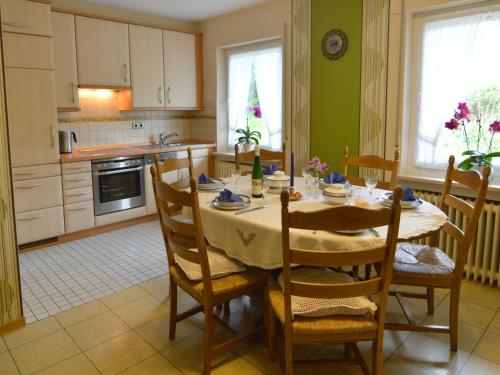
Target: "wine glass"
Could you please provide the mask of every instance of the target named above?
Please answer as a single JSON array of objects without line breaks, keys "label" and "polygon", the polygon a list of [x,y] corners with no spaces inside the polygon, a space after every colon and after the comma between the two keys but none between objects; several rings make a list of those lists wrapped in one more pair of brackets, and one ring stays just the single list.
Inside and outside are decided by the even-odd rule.
[{"label": "wine glass", "polygon": [[367,174],[369,175],[365,175],[365,184],[368,189],[369,195],[369,199],[371,200],[374,188],[375,188],[378,182],[378,178],[377,178],[376,174]]},{"label": "wine glass", "polygon": [[264,178],[263,181],[263,185],[262,189],[263,193],[262,200],[263,198],[263,203],[265,203],[267,199],[267,195],[269,191],[270,185],[270,181],[266,178]]},{"label": "wine glass", "polygon": [[239,190],[239,180],[241,176],[241,174],[240,170],[236,170],[231,173],[231,182],[234,187],[234,190],[237,191]]}]

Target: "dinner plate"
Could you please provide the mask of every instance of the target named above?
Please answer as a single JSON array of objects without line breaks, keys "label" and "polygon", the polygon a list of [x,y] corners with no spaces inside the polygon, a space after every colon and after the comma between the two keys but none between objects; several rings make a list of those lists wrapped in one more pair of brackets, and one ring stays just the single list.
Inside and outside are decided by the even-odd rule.
[{"label": "dinner plate", "polygon": [[336,233],[347,234],[358,234],[362,233],[368,229],[358,229],[356,230],[339,230],[335,231]]},{"label": "dinner plate", "polygon": [[[415,209],[421,206],[424,203],[419,199],[418,199],[414,201],[400,201],[401,208],[404,209]],[[384,206],[389,207],[393,204],[393,200],[389,198],[392,196],[392,192],[386,192],[381,195],[378,199],[380,204]]]},{"label": "dinner plate", "polygon": [[220,202],[217,196],[212,202],[212,206],[219,209],[226,210],[237,210],[249,207],[250,203],[250,198],[244,195],[240,195],[240,197],[244,200],[241,202]]},{"label": "dinner plate", "polygon": [[218,190],[223,188],[225,184],[221,181],[215,181],[215,183],[205,184],[197,183],[197,186],[199,190]]}]

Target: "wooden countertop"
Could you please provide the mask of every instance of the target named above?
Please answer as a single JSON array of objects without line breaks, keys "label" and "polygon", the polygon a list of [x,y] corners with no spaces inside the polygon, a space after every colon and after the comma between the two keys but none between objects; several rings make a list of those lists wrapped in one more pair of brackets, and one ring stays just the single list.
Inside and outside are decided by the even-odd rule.
[{"label": "wooden countertop", "polygon": [[141,148],[141,146],[146,146],[149,144],[128,144],[112,145],[89,147],[84,147],[76,149],[71,153],[67,154],[61,154],[60,159],[61,163],[65,163],[103,159],[126,156],[140,156],[150,154],[179,151],[186,151],[189,146],[192,149],[199,149],[216,147],[216,144],[208,141],[188,140],[176,141],[171,142],[182,143],[186,143],[186,145],[162,147],[160,146],[152,148]]}]

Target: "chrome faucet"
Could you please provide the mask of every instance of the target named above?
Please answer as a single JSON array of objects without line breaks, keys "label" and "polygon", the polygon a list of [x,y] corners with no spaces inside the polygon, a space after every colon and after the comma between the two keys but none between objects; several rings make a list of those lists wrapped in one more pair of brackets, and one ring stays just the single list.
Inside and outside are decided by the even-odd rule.
[{"label": "chrome faucet", "polygon": [[161,133],[159,134],[160,144],[161,146],[165,146],[168,144],[167,140],[175,136],[179,136],[179,131],[177,131],[167,134]]}]

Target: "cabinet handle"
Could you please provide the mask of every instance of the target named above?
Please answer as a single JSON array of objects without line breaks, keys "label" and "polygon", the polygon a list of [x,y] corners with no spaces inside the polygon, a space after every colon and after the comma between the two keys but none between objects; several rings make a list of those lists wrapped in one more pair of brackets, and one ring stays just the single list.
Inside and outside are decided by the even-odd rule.
[{"label": "cabinet handle", "polygon": [[38,174],[41,172],[39,171],[35,171],[33,172],[14,172],[13,174],[17,176],[21,176],[32,175]]},{"label": "cabinet handle", "polygon": [[169,105],[171,103],[170,92],[171,90],[170,86],[168,86],[167,91],[167,101]]},{"label": "cabinet handle", "polygon": [[162,88],[161,84],[158,88],[158,99],[160,104],[162,104]]},{"label": "cabinet handle", "polygon": [[92,206],[85,206],[81,207],[73,208],[68,208],[67,212],[74,211],[78,211],[92,208]]},{"label": "cabinet handle", "polygon": [[72,95],[72,103],[75,104],[76,102],[76,96],[75,89],[76,91],[76,86],[74,82],[71,83]]},{"label": "cabinet handle", "polygon": [[127,83],[128,71],[128,66],[125,62],[123,65],[123,70],[124,74],[123,79],[125,83]]},{"label": "cabinet handle", "polygon": [[68,182],[75,182],[87,180],[87,177],[83,177],[79,178],[67,179]]},{"label": "cabinet handle", "polygon": [[80,196],[88,194],[86,193],[68,193],[65,195],[70,196]]},{"label": "cabinet handle", "polygon": [[88,168],[85,166],[69,166],[67,167],[63,168],[65,169],[78,170]]},{"label": "cabinet handle", "polygon": [[55,144],[54,126],[52,124],[51,129],[51,140],[52,148],[54,148]]},{"label": "cabinet handle", "polygon": [[3,22],[3,25],[8,26],[16,27],[21,28],[28,28],[28,25],[23,23],[17,22]]},{"label": "cabinet handle", "polygon": [[36,188],[41,186],[41,184],[36,184],[32,185],[18,186],[15,187],[15,189],[31,189]]},{"label": "cabinet handle", "polygon": [[39,219],[44,217],[44,215],[40,215],[42,214],[30,217],[16,219],[19,221],[30,221]]}]

